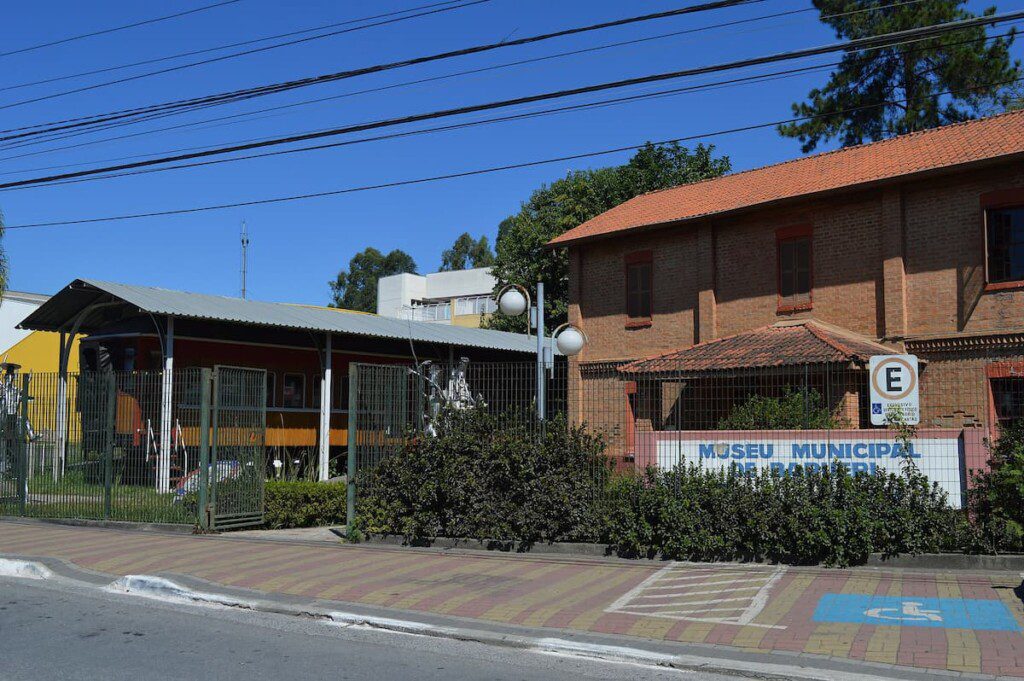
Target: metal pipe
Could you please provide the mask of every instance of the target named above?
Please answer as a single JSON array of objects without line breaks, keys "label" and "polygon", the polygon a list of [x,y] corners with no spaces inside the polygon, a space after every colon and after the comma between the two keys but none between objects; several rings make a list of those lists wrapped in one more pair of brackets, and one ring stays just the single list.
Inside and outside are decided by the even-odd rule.
[{"label": "metal pipe", "polygon": [[174,320],[173,316],[167,316],[164,347],[164,362],[162,378],[160,438],[160,453],[158,461],[157,489],[158,493],[170,493],[171,434],[173,377],[174,342]]},{"label": "metal pipe", "polygon": [[546,411],[545,406],[545,352],[544,347],[545,343],[544,320],[544,282],[538,281],[537,287],[536,325],[537,333],[537,352],[536,385],[537,414],[540,421],[544,420]]},{"label": "metal pipe", "polygon": [[327,332],[324,354],[323,352],[320,409],[320,427],[318,476],[320,481],[326,481],[329,475],[330,427],[331,412],[332,360],[332,334]]}]

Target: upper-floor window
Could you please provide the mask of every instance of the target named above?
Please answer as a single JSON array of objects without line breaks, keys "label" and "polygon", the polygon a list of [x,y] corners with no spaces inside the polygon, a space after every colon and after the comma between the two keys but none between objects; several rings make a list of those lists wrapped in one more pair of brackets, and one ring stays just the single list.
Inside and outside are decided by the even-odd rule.
[{"label": "upper-floor window", "polygon": [[787,311],[810,308],[812,300],[812,238],[810,226],[800,226],[777,231],[778,267],[778,306],[781,311]]},{"label": "upper-floor window", "polygon": [[626,283],[626,311],[629,323],[640,324],[650,322],[652,314],[653,288],[653,258],[650,250],[626,255],[625,269]]},{"label": "upper-floor window", "polygon": [[277,406],[276,395],[276,374],[271,371],[267,371],[266,376],[266,407],[273,407]]},{"label": "upper-floor window", "polygon": [[990,208],[985,211],[986,241],[986,258],[987,282],[991,284],[1024,281],[1024,206],[1012,206],[1010,207]]}]

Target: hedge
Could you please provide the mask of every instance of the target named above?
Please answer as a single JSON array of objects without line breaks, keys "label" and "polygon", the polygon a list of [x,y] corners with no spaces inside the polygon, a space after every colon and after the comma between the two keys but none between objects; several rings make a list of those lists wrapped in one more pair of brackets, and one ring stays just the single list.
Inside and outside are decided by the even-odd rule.
[{"label": "hedge", "polygon": [[346,485],[342,483],[295,481],[268,481],[265,486],[265,524],[268,528],[277,529],[322,526],[341,524],[345,523],[346,507]]},{"label": "hedge", "polygon": [[602,440],[580,427],[571,427],[562,416],[549,422],[539,438],[516,417],[500,417],[476,409],[443,413],[435,424],[435,434],[409,436],[398,454],[385,459],[367,478],[359,480],[358,529],[363,533],[400,534],[411,540],[441,536],[498,540],[528,545],[535,542],[592,541],[599,535],[600,509],[594,502],[610,471]]},{"label": "hedge", "polygon": [[534,542],[577,541],[603,543],[609,552],[626,557],[656,557],[681,560],[758,560],[839,566],[863,563],[872,552],[888,556],[942,552],[989,553],[1024,549],[1024,422],[1006,430],[992,449],[993,473],[974,477],[968,511],[950,508],[945,492],[905,461],[897,471],[852,474],[841,464],[783,475],[773,472],[711,471],[694,466],[614,475],[604,453],[603,439],[560,418],[549,422],[541,438],[511,415],[495,416],[478,409],[441,414],[431,435],[410,434],[397,452],[359,480],[357,532],[404,535],[409,542],[444,537],[499,541],[527,548]]}]

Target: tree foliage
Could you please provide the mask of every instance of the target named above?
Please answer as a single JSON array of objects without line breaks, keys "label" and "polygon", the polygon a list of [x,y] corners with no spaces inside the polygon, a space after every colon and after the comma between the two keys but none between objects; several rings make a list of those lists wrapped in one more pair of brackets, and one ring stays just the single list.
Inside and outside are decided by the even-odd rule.
[{"label": "tree foliage", "polygon": [[452,247],[443,251],[440,271],[453,271],[474,268],[491,267],[494,263],[495,257],[486,236],[481,236],[478,240],[474,240],[467,231],[457,238]]},{"label": "tree foliage", "polygon": [[[807,101],[791,105],[795,116],[815,118],[779,126],[780,135],[800,139],[804,153],[814,150],[821,142],[836,139],[848,146],[971,119],[991,112],[993,103],[999,111],[1012,102],[1011,81],[1020,76],[1020,62],[1010,59],[1009,49],[1016,35],[1012,29],[1006,37],[985,41],[985,26],[949,33],[931,39],[862,52],[847,53],[824,86],[810,90]],[[855,39],[976,17],[964,8],[965,0],[926,0],[922,2],[893,4],[888,0],[813,0],[823,20],[841,39]],[[994,7],[984,10],[985,16],[995,13]]]},{"label": "tree foliage", "polygon": [[402,273],[416,273],[416,265],[412,257],[403,251],[396,249],[385,255],[375,248],[369,247],[353,256],[348,265],[348,270],[340,270],[335,280],[329,282],[332,296],[331,307],[370,312],[375,312],[377,303],[377,283],[380,278]]},{"label": "tree foliage", "polygon": [[[518,212],[500,223],[496,247],[496,261],[492,270],[500,285],[519,284],[532,291],[539,280],[545,282],[546,324],[550,328],[567,320],[568,260],[564,249],[553,250],[544,247],[549,240],[639,194],[719,176],[731,169],[728,157],[714,157],[714,146],[699,145],[692,151],[677,144],[655,146],[647,143],[625,165],[570,172],[567,176],[536,190]],[[494,314],[485,322],[492,328],[522,332],[526,330],[525,317],[513,318]]]}]

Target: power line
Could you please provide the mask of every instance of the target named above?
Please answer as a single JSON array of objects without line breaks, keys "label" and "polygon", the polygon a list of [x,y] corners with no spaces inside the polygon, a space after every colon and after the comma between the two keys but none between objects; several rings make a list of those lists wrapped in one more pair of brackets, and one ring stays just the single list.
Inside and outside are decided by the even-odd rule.
[{"label": "power line", "polygon": [[[817,11],[814,7],[779,12],[649,36],[494,65],[338,94],[223,116],[93,140],[81,143],[54,147],[36,152],[0,157],[0,161],[9,160],[126,139],[173,130],[196,127],[220,121],[235,120],[267,112],[289,109],[317,103],[390,90],[512,67],[641,43],[792,15]],[[121,123],[112,123],[106,126],[53,134],[50,138],[13,144],[0,145],[0,149],[15,149],[90,134],[106,128],[122,127]],[[836,17],[876,11],[883,11],[894,7],[920,3],[925,0],[908,0],[880,6],[864,8],[822,16],[822,20]],[[194,147],[133,156],[127,158],[136,158],[209,147]],[[35,171],[26,170],[0,173],[4,175]],[[174,115],[170,113],[157,115],[147,120]],[[69,166],[51,166],[34,170],[43,170]],[[123,157],[100,162],[124,160]]]},{"label": "power line", "polygon": [[278,34],[220,45],[213,47],[183,52],[134,62],[58,76],[39,80],[0,87],[0,92],[2,92],[105,73],[204,54],[293,36],[306,34],[352,24],[446,5],[455,4],[462,0],[446,0],[444,1],[386,13],[369,16]]},{"label": "power line", "polygon": [[[322,150],[441,132],[453,131],[490,124],[529,119],[545,116],[607,107],[745,84],[765,82],[827,69],[837,66],[842,62],[832,62],[826,64],[807,66],[719,81],[583,103],[435,127],[375,136],[346,141],[205,161],[58,181],[35,187],[49,187],[122,177],[207,166],[312,151]],[[951,43],[949,46],[994,40],[1011,35],[1012,31],[1007,33]],[[16,191],[16,189],[0,189],[0,192]]]},{"label": "power line", "polygon": [[425,16],[446,12],[486,3],[492,0],[472,0],[463,4],[443,7],[405,16],[382,20],[377,22],[298,39],[197,61],[90,85],[22,100],[0,106],[1,110],[84,92],[182,70],[303,43],[404,21]]},{"label": "power line", "polygon": [[[221,104],[364,75],[442,60],[528,44],[605,29],[688,14],[762,2],[766,0],[712,0],[712,1],[671,10],[582,26],[502,42],[479,45],[466,48],[365,67],[199,97],[168,102],[82,117],[4,130],[0,133],[7,133],[38,128],[46,129],[25,134],[38,134],[56,129],[101,123],[111,120],[122,119],[158,111],[209,104]],[[0,110],[18,104],[0,105]],[[14,136],[0,137],[4,141]]]},{"label": "power line", "polygon": [[452,116],[491,110],[638,85],[804,58],[823,54],[885,48],[924,40],[955,31],[1024,18],[1024,11],[1013,12],[933,25],[842,42],[712,65],[609,82],[497,101],[387,119],[261,141],[122,164],[15,181],[0,184],[0,189],[42,184],[62,180],[194,159],[353,133]]},{"label": "power line", "polygon": [[[531,118],[581,109],[599,108],[617,104],[701,91],[719,89],[752,83],[764,82],[828,69],[837,66],[839,61],[820,65],[802,67],[726,80],[643,94],[520,114],[407,132],[395,133],[346,142],[320,145],[315,149],[324,149],[381,140],[412,136],[438,131],[445,131],[477,126],[494,122]],[[166,168],[161,168],[61,181],[39,186],[48,187],[99,179],[156,172],[181,168],[186,166],[170,166]],[[211,148],[205,145],[147,154],[139,154],[105,159],[100,162],[112,162],[181,151],[187,151]],[[88,165],[88,162],[77,163],[1,172],[0,176]],[[289,153],[299,150],[285,150],[244,157],[237,157],[188,165],[189,167]]]},{"label": "power line", "polygon": [[[839,64],[839,61],[827,64],[794,68],[781,71],[677,88],[553,108],[489,118],[480,120],[362,138],[339,142],[218,159],[168,166],[57,181],[31,187],[44,188],[107,179],[198,167],[312,151],[329,149],[440,132],[453,131],[490,124],[530,119],[544,116],[606,107],[744,84],[764,82],[831,68]],[[18,191],[14,189],[0,189],[0,192]]]},{"label": "power line", "polygon": [[[792,118],[658,141],[525,162],[484,168],[406,180],[295,195],[187,208],[72,220],[33,223],[5,226],[6,230],[78,225],[188,214],[241,207],[299,201],[353,193],[436,182],[595,157],[636,150],[648,145],[664,145],[744,132],[846,113],[883,106],[889,106],[905,103],[907,99],[893,99],[866,105],[812,115]],[[1023,81],[1023,77],[1010,80],[979,85],[976,90]],[[952,90],[929,95],[938,97],[954,94]]]},{"label": "power line", "polygon": [[125,30],[177,18],[188,15],[235,3],[242,0],[223,0],[223,1],[189,10],[119,26],[69,37],[31,46],[0,53],[0,58],[42,49],[83,39]]},{"label": "power line", "polygon": [[[262,113],[293,108],[360,95],[385,91],[513,67],[642,43],[775,18],[816,11],[813,7],[768,14],[755,17],[719,23],[688,29],[579,49],[460,71],[452,73],[359,90],[228,115],[100,139],[74,145],[67,145],[25,155],[35,155],[135,137],[257,115]],[[55,133],[50,137],[14,144],[10,143],[2,145],[1,149],[13,149],[90,134],[102,130],[173,115],[178,112],[157,114],[150,118],[111,123],[107,125]],[[878,8],[867,8],[841,14],[850,14],[877,10],[895,6],[918,3],[925,0],[909,0]],[[26,156],[18,155],[0,158],[6,160]]]}]

